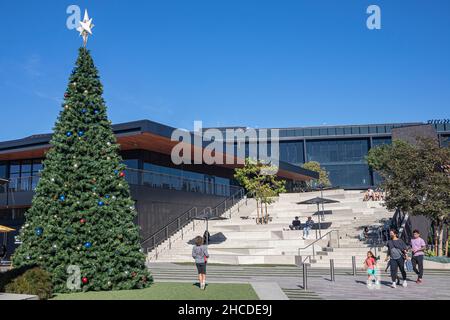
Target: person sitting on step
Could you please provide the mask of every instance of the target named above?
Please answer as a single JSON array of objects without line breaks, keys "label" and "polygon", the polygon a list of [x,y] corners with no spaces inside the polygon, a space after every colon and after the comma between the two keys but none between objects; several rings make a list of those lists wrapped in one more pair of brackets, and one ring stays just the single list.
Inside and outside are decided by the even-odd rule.
[{"label": "person sitting on step", "polygon": [[289,226],[290,230],[300,230],[301,226],[301,223],[298,216],[296,216],[292,222],[291,226],[290,224]]},{"label": "person sitting on step", "polygon": [[308,239],[310,231],[312,228],[314,224],[314,222],[311,217],[310,215],[305,223],[303,230],[303,239]]}]

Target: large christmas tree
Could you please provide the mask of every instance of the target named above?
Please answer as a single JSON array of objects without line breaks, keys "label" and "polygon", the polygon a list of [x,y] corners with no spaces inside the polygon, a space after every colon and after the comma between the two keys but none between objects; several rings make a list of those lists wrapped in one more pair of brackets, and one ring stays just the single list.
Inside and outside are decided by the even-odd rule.
[{"label": "large christmas tree", "polygon": [[30,210],[26,213],[26,223],[21,230],[20,237],[22,243],[14,255],[13,262],[15,266],[37,264],[52,273],[55,292],[67,292],[68,267],[72,265],[80,268],[81,291],[143,288],[150,283],[151,278],[145,265],[145,256],[141,251],[138,227],[133,222],[136,213],[124,172],[125,168],[118,153],[119,149],[108,118],[105,103],[102,97],[103,89],[91,55],[86,48],[80,48],[76,66],[73,70],[65,96],[63,107],[57,120],[51,142],[52,147],[46,155],[43,169]]}]

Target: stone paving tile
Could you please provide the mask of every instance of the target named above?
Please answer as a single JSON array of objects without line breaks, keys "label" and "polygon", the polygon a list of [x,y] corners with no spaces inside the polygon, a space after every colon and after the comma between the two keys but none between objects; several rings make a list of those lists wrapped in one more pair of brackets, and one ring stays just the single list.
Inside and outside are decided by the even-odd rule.
[{"label": "stone paving tile", "polygon": [[[426,300],[430,299],[435,300],[445,300],[450,299],[450,277],[440,276],[431,276],[425,279],[424,283],[419,285],[412,281],[408,281],[408,287],[406,288],[399,286],[395,289],[390,287],[390,281],[387,279],[382,280],[380,289],[368,289],[365,282],[365,277],[342,276],[336,278],[336,282],[329,281],[327,277],[308,278],[308,290],[315,292],[321,297],[325,299],[347,299],[380,300],[384,299],[393,300]],[[298,288],[302,286],[302,282],[291,283],[284,281],[279,285],[283,288]]]}]

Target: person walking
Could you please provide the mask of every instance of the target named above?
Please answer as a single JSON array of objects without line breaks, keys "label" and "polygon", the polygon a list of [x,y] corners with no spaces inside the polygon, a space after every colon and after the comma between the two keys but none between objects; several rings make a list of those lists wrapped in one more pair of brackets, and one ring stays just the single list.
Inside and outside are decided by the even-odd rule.
[{"label": "person walking", "polygon": [[368,276],[367,282],[367,286],[370,290],[371,289],[373,284],[372,277],[375,281],[375,284],[377,289],[381,288],[380,287],[380,282],[378,278],[377,267],[377,259],[371,250],[367,252],[367,257],[364,262],[364,267],[366,268]]},{"label": "person walking", "polygon": [[390,272],[392,283],[391,287],[396,288],[398,277],[398,270],[399,268],[402,276],[402,286],[407,288],[406,273],[404,265],[408,255],[406,255],[408,248],[404,241],[398,238],[398,232],[395,230],[390,230],[390,239],[387,243],[388,250],[385,262],[390,258],[389,262]]},{"label": "person walking", "polygon": [[198,277],[199,281],[200,289],[204,290],[206,287],[206,266],[209,255],[207,248],[207,246],[203,244],[203,239],[201,236],[197,236],[194,240],[195,241],[195,245],[193,247],[192,252],[192,256],[195,260],[196,265],[198,273]]},{"label": "person walking", "polygon": [[420,237],[420,233],[417,229],[413,231],[413,239],[411,240],[412,258],[411,260],[413,267],[414,272],[416,273],[418,277],[416,281],[418,284],[422,283],[423,273],[424,250],[426,250],[426,244],[424,240]]}]

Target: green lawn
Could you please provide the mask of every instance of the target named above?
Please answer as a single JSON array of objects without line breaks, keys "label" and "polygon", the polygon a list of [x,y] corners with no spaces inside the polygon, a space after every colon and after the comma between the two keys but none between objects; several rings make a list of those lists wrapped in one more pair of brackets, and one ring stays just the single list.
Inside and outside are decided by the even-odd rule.
[{"label": "green lawn", "polygon": [[198,284],[188,283],[154,283],[148,288],[137,290],[107,291],[99,292],[74,293],[68,294],[59,294],[52,300],[231,300],[259,300],[258,297],[250,284],[208,284],[205,291],[198,288]]}]

